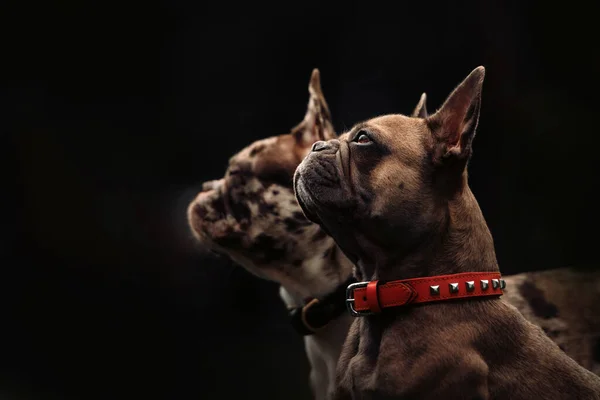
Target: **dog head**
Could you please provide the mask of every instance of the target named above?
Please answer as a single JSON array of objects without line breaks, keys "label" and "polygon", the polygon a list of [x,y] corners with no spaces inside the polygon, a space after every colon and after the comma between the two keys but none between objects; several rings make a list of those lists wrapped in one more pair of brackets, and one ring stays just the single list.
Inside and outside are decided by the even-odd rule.
[{"label": "dog head", "polygon": [[[293,286],[300,281],[308,285],[313,274],[323,280],[322,272],[308,270],[302,266],[311,262],[316,257],[326,257],[327,246],[332,247],[334,242],[324,234],[320,227],[312,223],[305,218],[294,196],[292,185],[293,173],[314,142],[336,137],[331,121],[330,112],[321,89],[319,71],[314,69],[309,85],[310,98],[304,119],[289,133],[254,142],[229,159],[229,165],[223,178],[204,183],[203,189],[188,207],[188,222],[194,235],[204,247],[229,257],[256,275]],[[327,244],[320,239],[327,239]]]},{"label": "dog head", "polygon": [[[374,265],[388,264],[409,254],[436,231],[440,231],[448,221],[448,203],[461,194],[466,185],[466,165],[471,153],[471,144],[478,124],[484,68],[480,67],[472,72],[450,95],[440,109],[429,117],[423,105],[423,112],[416,112],[410,117],[402,115],[385,115],[358,124],[338,138],[315,143],[311,151],[299,166],[294,177],[294,187],[297,198],[306,216],[323,227],[333,237],[344,252],[355,264]],[[374,269],[362,271],[366,278],[373,276]]]},{"label": "dog head", "polygon": [[[203,189],[188,206],[188,222],[194,235],[204,247],[229,257],[252,273],[264,278],[277,281],[300,293],[306,292],[306,288],[310,288],[313,295],[347,279],[351,271],[340,264],[334,242],[320,227],[305,218],[294,196],[292,185],[292,177],[297,166],[310,150],[313,143],[319,140],[328,140],[336,137],[331,121],[329,109],[322,92],[318,70],[314,69],[309,86],[310,99],[304,120],[287,134],[272,137],[254,142],[231,158],[225,176],[221,179],[204,183]],[[424,93],[412,114],[426,116],[426,96]]]}]

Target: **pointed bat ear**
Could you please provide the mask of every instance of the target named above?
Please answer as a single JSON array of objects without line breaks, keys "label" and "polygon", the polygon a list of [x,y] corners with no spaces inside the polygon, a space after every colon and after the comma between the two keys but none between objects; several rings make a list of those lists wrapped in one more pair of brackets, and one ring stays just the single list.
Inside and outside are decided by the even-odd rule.
[{"label": "pointed bat ear", "polygon": [[426,105],[427,98],[426,93],[422,93],[422,94],[418,103],[413,111],[411,115],[411,117],[422,118],[427,118],[428,114],[427,110]]},{"label": "pointed bat ear", "polygon": [[475,135],[480,113],[482,87],[485,74],[485,68],[481,66],[471,72],[463,82],[451,93],[438,111],[426,119],[434,137],[435,146],[434,157],[438,161],[447,157],[456,157],[467,160],[471,154],[472,141]]},{"label": "pointed bat ear", "polygon": [[292,132],[300,145],[307,147],[320,140],[328,140],[336,137],[332,123],[329,109],[321,88],[319,69],[314,69],[312,73],[309,85],[309,93],[310,95],[307,110],[303,121],[292,130]]}]

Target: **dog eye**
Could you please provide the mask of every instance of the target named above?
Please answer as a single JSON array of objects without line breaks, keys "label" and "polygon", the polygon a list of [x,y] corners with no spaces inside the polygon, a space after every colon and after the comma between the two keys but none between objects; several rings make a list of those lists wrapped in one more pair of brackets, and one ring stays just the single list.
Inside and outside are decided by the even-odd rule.
[{"label": "dog eye", "polygon": [[356,137],[355,142],[361,144],[367,144],[371,142],[371,138],[366,134],[362,132],[359,132]]}]

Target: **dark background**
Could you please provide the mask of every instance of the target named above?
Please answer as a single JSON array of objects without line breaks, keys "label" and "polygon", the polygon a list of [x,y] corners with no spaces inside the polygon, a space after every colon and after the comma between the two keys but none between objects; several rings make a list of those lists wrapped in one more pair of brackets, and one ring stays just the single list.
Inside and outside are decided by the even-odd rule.
[{"label": "dark background", "polygon": [[339,132],[366,118],[387,113],[409,113],[425,90],[431,112],[476,65],[486,66],[482,114],[469,179],[494,236],[503,273],[576,265],[596,265],[598,213],[596,197],[597,181],[599,60],[596,11],[576,2],[518,1],[488,1],[456,3],[420,2],[388,8],[369,2],[325,3],[314,1],[272,3],[185,2],[141,3],[107,1],[33,4],[21,2],[4,15],[5,109],[7,129],[1,131],[2,193],[0,386],[1,398],[30,399],[162,398],[167,399],[250,397],[308,399],[308,368],[301,339],[291,330],[275,284],[259,280],[227,261],[205,256],[193,245],[185,223],[185,208],[202,181],[222,176],[228,157],[254,140],[286,132],[303,118],[308,97],[307,86],[312,67],[320,67],[323,87]]}]

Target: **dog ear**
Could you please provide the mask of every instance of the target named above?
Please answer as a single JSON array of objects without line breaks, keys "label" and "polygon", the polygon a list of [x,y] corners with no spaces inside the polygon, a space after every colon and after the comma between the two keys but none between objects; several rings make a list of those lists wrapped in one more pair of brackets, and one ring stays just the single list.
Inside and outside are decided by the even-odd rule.
[{"label": "dog ear", "polygon": [[412,113],[410,117],[423,118],[427,118],[428,114],[426,106],[426,102],[427,98],[426,93],[423,93],[421,96],[419,101]]},{"label": "dog ear", "polygon": [[321,89],[319,70],[315,68],[312,73],[309,85],[309,90],[310,96],[306,113],[303,121],[292,130],[292,132],[300,145],[307,147],[320,140],[327,140],[337,137],[332,124],[330,112]]},{"label": "dog ear", "polygon": [[438,111],[426,119],[435,139],[434,159],[438,160],[451,156],[456,156],[461,159],[469,159],[471,152],[471,144],[476,132],[480,111],[482,87],[485,74],[485,68],[481,66],[473,70],[457,88],[452,92]]}]

